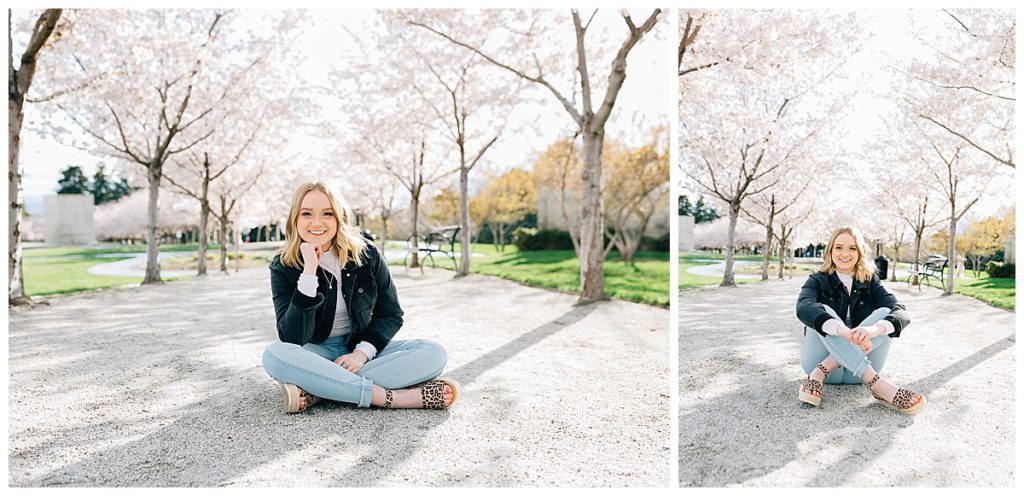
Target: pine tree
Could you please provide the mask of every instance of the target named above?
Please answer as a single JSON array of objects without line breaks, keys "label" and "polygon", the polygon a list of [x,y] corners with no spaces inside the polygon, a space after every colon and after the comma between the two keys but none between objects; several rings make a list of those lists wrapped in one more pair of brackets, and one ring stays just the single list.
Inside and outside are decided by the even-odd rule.
[{"label": "pine tree", "polygon": [[89,192],[89,186],[87,178],[80,166],[72,165],[62,171],[62,177],[58,182],[58,194],[83,194]]}]

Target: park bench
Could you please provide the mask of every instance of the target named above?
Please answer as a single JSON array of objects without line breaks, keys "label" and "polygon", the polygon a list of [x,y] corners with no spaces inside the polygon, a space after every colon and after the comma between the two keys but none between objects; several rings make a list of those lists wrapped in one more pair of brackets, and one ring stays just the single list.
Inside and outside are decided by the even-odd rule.
[{"label": "park bench", "polygon": [[408,269],[408,260],[413,250],[413,239],[417,239],[416,250],[421,256],[419,261],[421,272],[426,258],[430,259],[433,267],[437,267],[433,256],[435,253],[444,255],[452,260],[454,269],[458,271],[454,248],[461,227],[457,225],[451,225],[437,227],[424,234],[416,236],[410,236],[407,240],[407,250],[402,264]]},{"label": "park bench", "polygon": [[[944,272],[948,265],[948,258],[937,255],[932,255],[917,271],[919,290],[921,285],[926,278],[939,278],[941,287],[945,285],[944,276]],[[912,282],[915,273],[912,272],[908,278],[908,285]]]}]

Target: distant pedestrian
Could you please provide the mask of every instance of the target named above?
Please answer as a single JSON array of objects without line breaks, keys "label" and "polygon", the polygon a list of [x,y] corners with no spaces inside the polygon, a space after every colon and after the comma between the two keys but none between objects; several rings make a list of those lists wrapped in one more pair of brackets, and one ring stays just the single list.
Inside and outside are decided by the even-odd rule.
[{"label": "distant pedestrian", "polygon": [[905,308],[880,282],[860,231],[852,227],[841,227],[835,231],[824,251],[823,262],[818,272],[811,275],[801,289],[796,308],[798,319],[805,324],[801,366],[809,376],[801,382],[799,400],[818,406],[821,401],[823,384],[864,384],[878,401],[903,413],[913,414],[921,410],[927,402],[923,395],[891,384],[878,374],[884,366],[893,338],[899,337],[910,321]]},{"label": "distant pedestrian", "polygon": [[263,354],[263,366],[269,375],[281,383],[286,413],[300,412],[324,399],[350,403],[362,407],[446,409],[457,400],[460,390],[458,382],[447,378],[436,379],[445,367],[447,355],[441,344],[427,340],[391,340],[403,324],[403,314],[385,257],[351,225],[347,206],[324,182],[305,183],[296,191],[287,220],[285,243],[270,264],[272,293],[280,341],[270,345]]}]

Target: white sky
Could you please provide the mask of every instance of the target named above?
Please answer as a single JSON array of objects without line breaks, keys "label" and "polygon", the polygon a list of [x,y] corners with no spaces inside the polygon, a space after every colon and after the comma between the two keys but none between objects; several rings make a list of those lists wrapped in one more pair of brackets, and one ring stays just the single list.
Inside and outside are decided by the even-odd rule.
[{"label": "white sky", "polygon": [[[671,90],[666,77],[650,77],[655,73],[672,70],[672,45],[668,38],[668,12],[659,17],[661,39],[655,39],[649,34],[631,51],[628,61],[628,74],[605,135],[612,140],[631,126],[630,115],[637,111],[647,116],[646,121],[652,125],[658,117],[667,124],[667,105]],[[506,132],[485,157],[490,164],[528,165],[535,154],[572,127],[571,119],[562,107],[546,90],[530,84],[526,89],[541,96],[536,104],[524,104],[516,108],[507,127],[519,132]],[[24,188],[26,199],[31,204],[34,197],[54,193],[62,169],[71,164],[82,166],[87,175],[91,175],[100,161],[111,164],[112,160],[63,145],[33,130],[30,123],[40,118],[38,106],[26,104],[26,126],[22,134],[21,160],[24,173]],[[328,85],[327,75],[338,54],[355,48],[351,33],[359,33],[358,25],[374,20],[373,10],[313,10],[308,13],[312,19],[305,27],[298,48],[309,57],[299,69],[316,84]],[[614,33],[625,33],[625,27],[616,10],[598,12],[591,30],[596,32],[601,25],[610,26]],[[307,149],[317,146],[317,138],[297,136],[290,146]],[[606,80],[607,68],[591,66],[591,73],[602,81]],[[27,32],[15,36],[15,49],[27,42]],[[14,11],[15,20],[26,15],[26,11]],[[594,94],[595,106],[604,94]]]},{"label": "white sky", "polygon": [[[849,113],[840,125],[845,133],[840,147],[845,151],[842,158],[850,164],[850,176],[859,175],[876,169],[875,165],[856,158],[866,147],[870,147],[874,139],[871,133],[884,126],[878,113],[894,104],[884,97],[888,88],[881,64],[895,59],[900,60],[931,57],[931,53],[909,32],[911,9],[873,9],[859,11],[867,25],[874,31],[874,35],[866,40],[863,50],[848,61],[843,72],[864,89],[854,99]],[[994,215],[1007,205],[1013,203],[1014,193],[1012,181],[991,184],[989,193],[968,212],[967,219],[975,219]],[[834,200],[847,199],[858,193],[852,189],[834,188]],[[926,15],[915,15],[915,21],[919,27],[927,24],[932,18]],[[695,198],[701,194],[683,186],[680,193]],[[898,191],[900,185],[889,185],[890,190]],[[680,178],[685,185],[686,178]]]}]

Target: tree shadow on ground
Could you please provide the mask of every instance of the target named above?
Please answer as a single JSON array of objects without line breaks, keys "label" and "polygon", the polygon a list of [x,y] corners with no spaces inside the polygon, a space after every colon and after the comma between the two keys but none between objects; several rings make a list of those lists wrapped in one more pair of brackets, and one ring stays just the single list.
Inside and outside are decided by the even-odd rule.
[{"label": "tree shadow on ground", "polygon": [[[934,483],[936,475],[948,472],[948,467],[935,461],[941,455],[919,447],[915,453],[922,456],[914,470],[879,472],[883,468],[868,468],[874,456],[892,449],[900,431],[914,425],[915,417],[901,415],[874,402],[862,386],[826,386],[822,409],[801,404],[795,397],[801,375],[798,364],[802,324],[795,320],[795,291],[790,305],[779,305],[781,287],[764,286],[719,290],[711,294],[698,291],[680,295],[680,484],[684,486],[764,485],[758,480],[788,466],[787,472],[806,474],[791,485],[835,486],[875,479],[879,485]],[[942,420],[927,419],[931,423],[950,426],[970,424],[974,419],[957,418],[957,401],[964,401],[945,390],[948,383],[1015,345],[1013,334],[983,345],[969,356],[962,357],[934,372],[904,385],[951,404],[939,410]],[[1005,320],[1005,310],[972,307],[972,316]],[[918,302],[939,299],[938,292],[912,295]],[[956,313],[956,308],[938,303],[942,312]],[[930,316],[935,322],[943,322],[944,315]],[[911,349],[920,350],[922,345],[915,342]],[[898,449],[908,448],[904,440]]]}]

